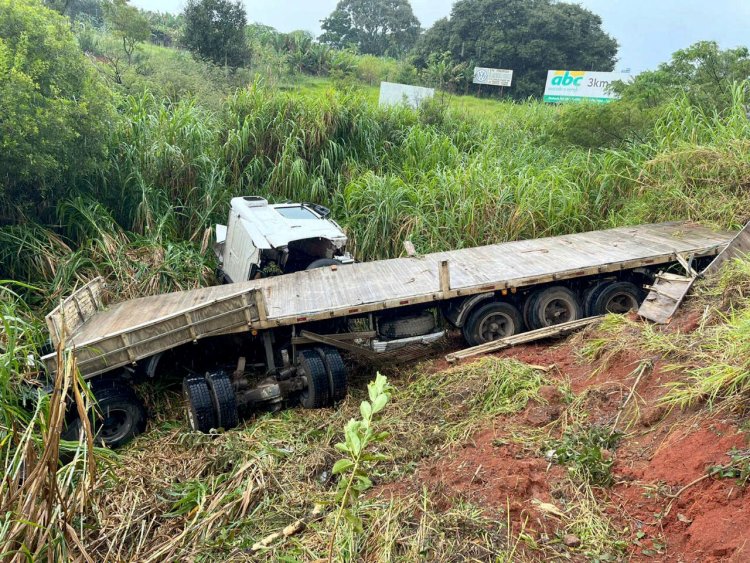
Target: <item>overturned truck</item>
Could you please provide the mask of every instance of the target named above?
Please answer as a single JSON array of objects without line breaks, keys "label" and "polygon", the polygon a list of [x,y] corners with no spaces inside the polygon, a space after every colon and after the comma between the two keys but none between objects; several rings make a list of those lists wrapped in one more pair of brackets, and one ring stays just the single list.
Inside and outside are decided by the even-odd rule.
[{"label": "overturned truck", "polygon": [[[63,301],[46,319],[53,343],[75,353],[80,374],[89,381],[99,404],[99,441],[117,447],[143,430],[146,412],[132,386],[142,380],[176,372],[184,375],[183,386],[191,428],[201,431],[233,428],[244,414],[260,409],[274,410],[291,403],[314,409],[331,405],[347,394],[347,372],[341,353],[354,354],[366,360],[391,355],[406,357],[442,337],[447,330],[459,329],[469,345],[476,345],[523,332],[608,312],[635,310],[658,273],[680,263],[701,267],[726,246],[733,236],[691,223],[680,222],[636,226],[489,245],[421,256],[343,265],[336,264],[282,275],[107,304],[103,280],[94,280]],[[67,434],[74,439],[79,425],[71,413]],[[49,371],[55,371],[55,354],[43,357]]]}]

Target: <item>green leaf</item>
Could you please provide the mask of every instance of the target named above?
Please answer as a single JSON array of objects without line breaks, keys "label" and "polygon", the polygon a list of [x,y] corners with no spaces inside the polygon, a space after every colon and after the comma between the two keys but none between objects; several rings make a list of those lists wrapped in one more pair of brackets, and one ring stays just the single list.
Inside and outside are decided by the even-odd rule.
[{"label": "green leaf", "polygon": [[368,384],[368,392],[369,398],[371,402],[374,402],[378,395],[379,394],[373,381]]},{"label": "green leaf", "polygon": [[368,401],[363,401],[360,405],[360,411],[363,419],[369,421],[373,414],[373,410],[371,405]]},{"label": "green leaf", "polygon": [[362,523],[360,518],[351,511],[346,509],[343,514],[345,518],[352,526],[357,533],[363,533],[363,528]]},{"label": "green leaf", "polygon": [[359,476],[358,475],[357,480],[361,488],[359,489],[360,491],[371,488],[373,486],[373,482],[366,476]]},{"label": "green leaf", "polygon": [[356,456],[360,454],[362,447],[360,439],[357,433],[353,431],[349,431],[347,434],[347,441],[350,445],[350,449],[352,454]]},{"label": "green leaf", "polygon": [[381,411],[386,405],[388,401],[388,395],[382,394],[377,396],[373,402],[372,409],[373,409],[373,413],[377,413]]},{"label": "green leaf", "polygon": [[349,469],[354,466],[354,462],[349,459],[341,459],[336,462],[333,467],[332,472],[334,474],[338,474],[343,472]]}]

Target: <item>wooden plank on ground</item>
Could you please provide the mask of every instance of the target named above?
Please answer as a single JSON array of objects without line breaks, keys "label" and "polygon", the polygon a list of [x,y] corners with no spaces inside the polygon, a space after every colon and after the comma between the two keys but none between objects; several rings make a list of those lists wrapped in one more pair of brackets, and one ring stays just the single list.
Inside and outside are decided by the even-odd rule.
[{"label": "wooden plank on ground", "polygon": [[526,332],[479,345],[446,355],[446,360],[452,363],[462,359],[479,355],[498,351],[510,347],[552,337],[565,335],[580,329],[600,320],[603,316],[598,316],[581,319]]},{"label": "wooden plank on ground", "polygon": [[639,309],[638,313],[641,317],[652,321],[658,324],[668,324],[693,285],[698,275],[702,277],[714,275],[720,270],[721,266],[731,259],[750,253],[750,221],[745,226],[701,273],[697,274],[680,254],[677,255],[678,260],[686,270],[689,275],[685,277],[672,274],[660,274],[657,278],[649,293]]},{"label": "wooden plank on ground", "polygon": [[671,321],[672,317],[692,286],[696,278],[692,276],[688,277],[669,273],[659,273],[648,294],[638,310],[638,315],[658,324],[667,324]]}]

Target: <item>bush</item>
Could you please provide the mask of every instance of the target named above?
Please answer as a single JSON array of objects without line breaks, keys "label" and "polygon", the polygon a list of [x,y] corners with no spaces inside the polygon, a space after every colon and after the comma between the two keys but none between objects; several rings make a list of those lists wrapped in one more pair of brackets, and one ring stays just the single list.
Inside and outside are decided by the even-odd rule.
[{"label": "bush", "polygon": [[103,85],[78,46],[67,19],[31,0],[0,0],[0,116],[0,216],[0,220],[17,221],[19,209],[22,215],[42,214],[62,196],[66,189],[103,168],[108,131],[113,129],[114,117],[110,93]]},{"label": "bush", "polygon": [[566,104],[558,109],[558,119],[553,127],[553,135],[564,142],[590,149],[619,146],[631,141],[644,142],[653,128],[659,113],[658,108],[641,108],[635,103],[623,101],[602,104],[594,103]]}]

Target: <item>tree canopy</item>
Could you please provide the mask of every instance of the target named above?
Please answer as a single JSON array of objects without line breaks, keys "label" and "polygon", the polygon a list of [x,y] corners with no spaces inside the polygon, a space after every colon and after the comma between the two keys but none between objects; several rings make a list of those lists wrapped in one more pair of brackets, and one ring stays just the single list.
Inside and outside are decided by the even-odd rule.
[{"label": "tree canopy", "polygon": [[362,53],[376,55],[401,56],[415,44],[420,32],[420,23],[413,13],[410,3],[406,0],[340,0],[335,10],[323,20],[321,26],[324,32],[318,40],[337,48],[345,48],[353,45]]},{"label": "tree canopy", "polygon": [[219,0],[188,0],[187,4],[183,13],[184,19],[184,27],[182,35],[182,45],[203,59],[210,60],[217,64],[233,67],[240,67],[249,60],[249,50],[245,38],[246,14],[241,1]]},{"label": "tree canopy", "polygon": [[422,36],[415,47],[416,63],[424,68],[431,53],[449,51],[455,61],[473,65],[514,70],[514,84],[511,91],[515,96],[542,95],[547,70],[560,69],[609,71],[613,69],[617,52],[617,42],[602,30],[600,17],[576,4],[560,3],[549,0],[458,0],[453,7],[450,18],[439,20]]},{"label": "tree canopy", "polygon": [[107,22],[111,27],[114,35],[121,40],[123,49],[127,56],[129,64],[131,61],[133,53],[138,43],[148,40],[151,34],[149,21],[138,8],[129,5],[126,0],[113,0],[104,4],[105,14]]},{"label": "tree canopy", "polygon": [[90,63],[79,49],[67,19],[33,0],[0,0],[0,142],[0,201],[6,209],[9,205],[29,211],[61,196],[62,186],[70,186],[100,168],[105,151],[107,132],[112,129],[113,113],[110,93],[99,80]]},{"label": "tree canopy", "polygon": [[643,72],[629,85],[619,85],[617,89],[624,101],[631,101],[646,107],[655,107],[668,101],[676,95],[685,94],[692,104],[710,110],[721,110],[732,105],[732,89],[734,83],[739,83],[750,77],[750,52],[747,47],[721,50],[716,42],[705,41],[696,43],[685,49],[679,50],[674,53],[670,62],[661,64],[657,70]]}]

